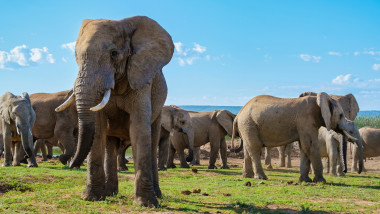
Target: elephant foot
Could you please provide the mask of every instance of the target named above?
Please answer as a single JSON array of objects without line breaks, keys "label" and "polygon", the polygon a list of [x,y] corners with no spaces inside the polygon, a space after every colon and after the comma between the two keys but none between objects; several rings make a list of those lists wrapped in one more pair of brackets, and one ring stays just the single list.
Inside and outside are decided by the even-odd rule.
[{"label": "elephant foot", "polygon": [[196,163],[190,163],[194,166],[200,166],[200,163],[198,162],[194,162]]},{"label": "elephant foot", "polygon": [[28,162],[26,158],[24,158],[24,159],[19,162],[21,163],[28,164]]},{"label": "elephant foot", "polygon": [[315,176],[313,180],[313,182],[318,183],[326,183],[326,181],[323,177],[319,177]]},{"label": "elephant foot", "polygon": [[12,166],[12,164],[8,162],[4,162],[2,165],[3,167],[7,167]]},{"label": "elephant foot", "polygon": [[292,168],[292,166],[293,165],[289,164],[285,167],[288,168]]},{"label": "elephant foot", "polygon": [[154,188],[155,194],[157,198],[162,198],[162,193],[159,187],[159,186],[155,187]]},{"label": "elephant foot", "polygon": [[158,167],[158,171],[167,171],[167,168],[165,167]]},{"label": "elephant foot", "polygon": [[181,168],[190,168],[190,167],[187,163],[185,164],[181,164]]},{"label": "elephant foot", "polygon": [[341,172],[338,172],[337,175],[340,176],[345,176],[345,173]]},{"label": "elephant foot", "polygon": [[147,197],[139,196],[136,195],[134,201],[135,204],[139,204],[138,205],[152,208],[155,207],[157,208],[159,204],[158,205],[158,200],[156,198],[154,194],[151,195]]},{"label": "elephant foot", "polygon": [[302,176],[299,178],[299,182],[312,182],[312,179],[308,176]]},{"label": "elephant foot", "polygon": [[258,174],[253,177],[256,179],[258,179],[267,180],[267,176],[264,174],[260,175]]},{"label": "elephant foot", "polygon": [[243,171],[242,177],[243,176],[245,178],[253,178],[254,177],[254,173],[252,172],[253,173],[248,173]]},{"label": "elephant foot", "polygon": [[175,168],[177,167],[173,164],[168,164],[167,166],[168,170],[170,168]]},{"label": "elephant foot", "polygon": [[84,200],[89,201],[97,201],[104,200],[106,196],[104,190],[95,190],[89,188],[89,187],[85,187],[87,188],[82,192],[81,198]]},{"label": "elephant foot", "polygon": [[59,157],[60,162],[64,165],[66,165],[68,161],[70,158],[70,156],[69,155],[61,154]]},{"label": "elephant foot", "polygon": [[12,162],[12,165],[15,166],[19,166],[22,165],[18,162]]},{"label": "elephant foot", "polygon": [[124,165],[122,166],[118,166],[118,170],[117,168],[118,172],[124,171],[128,171],[128,167]]},{"label": "elephant foot", "polygon": [[38,167],[38,164],[36,163],[28,163],[28,165],[26,166],[31,167]]},{"label": "elephant foot", "polygon": [[267,166],[267,169],[273,169],[272,165],[271,164]]},{"label": "elephant foot", "polygon": [[47,155],[47,159],[52,159],[53,158],[52,155]]},{"label": "elephant foot", "polygon": [[117,186],[113,185],[107,185],[106,183],[106,187],[105,196],[113,196],[118,194],[118,186],[116,185]]},{"label": "elephant foot", "polygon": [[220,168],[223,169],[230,169],[228,165],[224,165]]},{"label": "elephant foot", "polygon": [[218,168],[214,165],[210,165],[209,164],[208,169],[216,169]]}]

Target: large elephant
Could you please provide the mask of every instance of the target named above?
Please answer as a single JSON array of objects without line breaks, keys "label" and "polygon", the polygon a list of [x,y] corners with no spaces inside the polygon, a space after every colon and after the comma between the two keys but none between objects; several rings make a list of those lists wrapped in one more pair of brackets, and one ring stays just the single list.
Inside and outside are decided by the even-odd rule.
[{"label": "large elephant", "polygon": [[[209,164],[208,169],[216,169],[215,163],[218,155],[219,150],[222,161],[222,168],[229,168],[227,164],[227,148],[225,138],[226,135],[232,136],[232,127],[233,121],[236,115],[226,110],[216,110],[209,112],[198,112],[188,111],[190,117],[194,132],[194,161],[199,163],[198,151],[200,146],[204,145],[209,142],[211,147]],[[180,160],[181,168],[190,168],[184,157],[184,149],[188,148],[187,137],[181,133],[177,131],[173,131],[172,135],[170,138],[171,144],[171,148],[169,152],[169,157],[167,167],[170,168],[176,167],[173,162],[175,152],[178,152]]]},{"label": "large elephant", "polygon": [[1,116],[0,131],[2,135],[2,143],[0,143],[4,145],[4,161],[3,166],[10,166],[12,163],[12,151],[11,153],[12,142],[16,143],[15,148],[13,160],[14,160],[14,165],[19,165],[19,160],[18,155],[22,151],[16,151],[21,149],[19,142],[22,142],[22,146],[27,158],[28,163],[28,167],[37,167],[38,165],[36,161],[35,154],[33,150],[33,143],[32,128],[35,122],[36,116],[34,111],[31,105],[30,99],[28,93],[23,93],[23,97],[19,96],[16,96],[9,92],[7,92],[0,97],[0,114]]},{"label": "large elephant", "polygon": [[[334,99],[338,101],[342,107],[343,111],[346,116],[346,118],[352,121],[354,121],[359,111],[359,106],[354,96],[350,93],[349,94],[343,95],[336,95],[330,94],[329,96]],[[344,158],[343,156],[344,162],[344,167],[343,172],[347,173],[347,138],[348,137],[344,136],[343,141],[343,152]],[[313,92],[305,92],[301,94],[300,93],[299,97],[310,96],[317,96],[317,93]]]},{"label": "large elephant", "polygon": [[[378,128],[370,127],[366,126],[359,129],[360,134],[363,142],[363,154],[364,155],[360,156],[360,150],[357,145],[354,145],[352,149],[352,166],[351,171],[353,172],[358,171],[357,164],[359,160],[359,171],[360,169],[360,162],[364,159],[362,158],[375,157],[380,156],[380,129]],[[363,170],[365,170],[364,166],[363,165]]]},{"label": "large elephant", "polygon": [[[190,146],[189,155],[187,160],[191,160],[193,156],[192,152],[194,148],[193,149],[194,139],[194,131],[192,125],[190,116],[188,112],[174,105],[164,106],[162,110],[161,121],[161,128],[159,144],[158,167],[159,170],[166,170],[165,164],[167,164],[169,149],[170,139],[170,133],[175,130],[184,134],[188,143]],[[126,142],[121,144],[118,155],[118,171],[126,170],[125,163],[125,153],[126,149],[130,146],[130,142]]]},{"label": "large elephant", "polygon": [[[236,117],[236,121],[240,137],[245,141],[244,146],[244,158],[243,177],[254,177],[260,179],[267,179],[260,162],[260,153],[263,146],[267,146],[272,147],[285,145],[299,140],[301,158],[300,171],[301,175],[299,179],[301,181],[312,182],[309,176],[310,166],[311,162],[315,173],[314,182],[325,182],[322,171],[322,165],[318,140],[318,130],[321,126],[325,126],[329,130],[331,129],[337,132],[342,133],[352,138],[354,138],[350,135],[358,131],[356,125],[345,117],[342,108],[339,103],[323,92],[315,96],[309,96],[297,98],[285,99],[275,97],[267,95],[258,96],[249,101],[242,109]],[[361,151],[361,144],[359,140],[358,144]],[[359,169],[361,173],[362,162]],[[253,172],[252,162],[255,168]]]},{"label": "large elephant", "polygon": [[[354,121],[359,111],[359,106],[354,96],[350,93],[351,94],[341,95],[328,95],[332,98],[338,101],[342,107],[347,119]],[[288,144],[277,148],[279,152],[280,160],[280,167],[285,167],[285,156],[287,156],[288,157],[287,162],[287,167],[291,168],[291,148],[288,148]],[[270,151],[271,147],[265,147],[265,163],[269,168],[271,165],[271,160]],[[344,160],[345,168],[344,172],[346,172],[347,168],[346,159],[347,145],[347,141],[344,137],[343,145],[344,155]],[[300,93],[299,97],[310,96],[317,96],[317,93],[313,92],[305,92],[301,94]]]},{"label": "large elephant", "polygon": [[82,194],[84,200],[96,201],[118,192],[117,161],[117,149],[118,139],[131,140],[135,169],[135,203],[145,206],[158,206],[157,197],[161,197],[161,191],[159,187],[157,164],[157,147],[160,135],[161,123],[161,111],[167,96],[167,87],[162,68],[171,60],[174,50],[174,46],[171,36],[156,22],[148,17],[136,16],[117,21],[103,19],[83,21],[75,47],[75,55],[79,70],[74,86],[74,94],[65,102],[55,110],[59,111],[66,108],[75,101],[78,114],[79,133],[77,150],[73,159],[70,164],[71,168],[80,166],[87,156],[87,182],[86,187]]},{"label": "large elephant", "polygon": [[78,120],[77,111],[74,104],[61,112],[55,112],[55,108],[61,104],[73,94],[72,90],[65,91],[54,93],[38,93],[30,95],[31,104],[36,114],[36,120],[32,132],[35,139],[40,139],[35,146],[35,150],[39,148],[41,143],[47,141],[51,143],[49,145],[58,146],[58,140],[63,147],[62,154],[58,157],[62,164],[66,164],[68,160],[74,156],[77,142],[75,136],[78,125]]}]

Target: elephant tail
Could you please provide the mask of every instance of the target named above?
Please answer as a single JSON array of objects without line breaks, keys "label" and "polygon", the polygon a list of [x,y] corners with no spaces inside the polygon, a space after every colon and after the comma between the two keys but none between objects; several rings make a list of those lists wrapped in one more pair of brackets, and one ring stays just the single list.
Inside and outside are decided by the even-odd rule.
[{"label": "elephant tail", "polygon": [[239,147],[235,149],[234,143],[234,139],[237,131],[238,131],[237,123],[238,121],[238,117],[235,117],[233,124],[233,126],[231,142],[230,152],[238,153],[242,150],[243,146],[243,140],[241,139],[240,145]]}]

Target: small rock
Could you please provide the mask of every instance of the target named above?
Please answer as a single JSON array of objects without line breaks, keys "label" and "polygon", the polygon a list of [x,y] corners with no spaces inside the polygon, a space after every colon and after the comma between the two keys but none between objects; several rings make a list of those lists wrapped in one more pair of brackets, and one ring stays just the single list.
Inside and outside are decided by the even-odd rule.
[{"label": "small rock", "polygon": [[250,187],[251,186],[251,182],[248,181],[244,183],[245,186],[249,186]]},{"label": "small rock", "polygon": [[231,196],[231,194],[229,193],[223,193],[224,196]]},{"label": "small rock", "polygon": [[188,190],[185,190],[181,191],[181,194],[188,195],[192,194],[190,193],[192,192]]},{"label": "small rock", "polygon": [[288,180],[287,185],[292,185],[293,183],[293,181],[289,181]]},{"label": "small rock", "polygon": [[202,193],[202,196],[209,196],[209,194],[207,193]]},{"label": "small rock", "polygon": [[192,168],[192,172],[197,173],[198,171],[198,169],[194,168]]},{"label": "small rock", "polygon": [[257,184],[262,184],[260,185],[266,184],[262,181],[261,181]]},{"label": "small rock", "polygon": [[201,189],[193,189],[193,192],[191,193],[200,193],[201,191]]}]

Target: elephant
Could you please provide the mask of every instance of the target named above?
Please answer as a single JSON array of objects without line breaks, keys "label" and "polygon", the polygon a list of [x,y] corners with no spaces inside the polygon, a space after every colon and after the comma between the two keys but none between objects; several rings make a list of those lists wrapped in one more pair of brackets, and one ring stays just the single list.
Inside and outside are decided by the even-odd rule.
[{"label": "elephant", "polygon": [[[194,131],[192,125],[190,116],[188,112],[174,105],[164,106],[162,110],[161,119],[161,127],[160,138],[158,148],[159,146],[158,165],[158,170],[166,170],[165,166],[167,163],[169,150],[169,146],[170,142],[169,140],[171,131],[175,130],[182,133],[186,135],[186,139],[190,148],[189,153],[190,153],[194,150],[193,146],[194,138]],[[130,146],[130,142],[126,142],[119,148],[124,151],[118,153],[118,171],[122,171],[125,167],[125,154],[125,150]],[[191,154],[189,154],[189,157],[194,156]]]},{"label": "elephant", "polygon": [[[209,164],[208,169],[216,169],[215,163],[219,150],[222,162],[222,168],[225,169],[229,168],[227,164],[227,148],[225,138],[226,135],[232,136],[232,124],[236,115],[226,110],[217,110],[209,112],[200,112],[188,111],[194,131],[194,162],[199,164],[199,147],[209,142],[211,147]],[[175,166],[173,162],[175,152],[179,153],[180,163],[182,168],[190,168],[184,157],[184,149],[188,147],[187,138],[181,133],[175,130],[170,138],[171,144],[167,167],[170,168],[174,168]]]},{"label": "elephant", "polygon": [[[359,160],[359,171],[360,169],[360,162],[363,158],[374,157],[380,156],[380,129],[372,127],[366,126],[359,129],[360,134],[363,142],[363,154],[361,158],[360,155],[360,150],[357,145],[354,145],[352,151],[352,166],[351,171],[353,172],[358,171],[357,164]],[[366,171],[364,167],[363,165],[363,170]]]},{"label": "elephant", "polygon": [[[285,167],[290,168],[292,167],[291,162],[291,154],[294,142],[290,144],[284,145],[285,146],[275,147],[278,149],[280,162],[280,167]],[[265,147],[265,165],[268,165],[268,169],[272,168],[271,161],[271,156],[270,151],[271,147]]]},{"label": "elephant", "polygon": [[[330,95],[330,97],[338,101],[342,107],[344,112],[346,116],[349,120],[354,121],[359,111],[359,106],[354,96],[350,93],[351,94],[341,95]],[[285,156],[288,155],[287,163],[289,168],[291,167],[291,156],[290,158],[291,151],[291,147],[289,151],[286,146],[278,147],[280,159],[280,167],[285,167]],[[269,149],[270,151],[270,147],[266,147],[265,150],[265,163],[270,169],[271,163],[271,159]],[[344,137],[344,142],[343,146],[344,152],[344,160],[345,168],[344,172],[347,172],[346,156],[347,150],[347,141]],[[305,92],[301,94],[300,93],[299,97],[310,96],[317,96],[317,93],[313,92]]]},{"label": "elephant", "polygon": [[[61,104],[73,94],[72,89],[55,93],[41,93],[31,94],[30,97],[31,103],[33,108],[36,113],[36,119],[35,124],[32,130],[33,136],[35,140],[39,139],[43,139],[51,143],[49,145],[58,146],[58,140],[63,148],[63,152],[59,157],[60,162],[65,165],[69,159],[73,157],[76,149],[76,136],[75,136],[78,125],[78,120],[77,111],[74,105],[61,112],[55,112],[55,108]],[[41,141],[37,144],[38,148]]]},{"label": "elephant", "polygon": [[94,20],[87,19],[82,22],[75,47],[75,55],[79,70],[74,84],[73,93],[56,111],[61,111],[75,102],[78,115],[78,143],[76,153],[70,164],[70,168],[79,167],[87,156],[87,180],[86,187],[82,194],[82,199],[92,201],[104,200],[106,196],[117,194],[118,190],[117,163],[117,146],[120,139],[130,141],[132,146],[135,170],[135,180],[134,189],[135,193],[134,202],[143,206],[158,206],[158,198],[163,197],[159,187],[157,161],[157,146],[159,141],[161,125],[161,112],[167,96],[167,87],[162,68],[171,61],[174,50],[174,44],[170,35],[156,21],[144,16],[136,16],[119,20],[98,19]]},{"label": "elephant", "polygon": [[325,162],[323,167],[324,169],[324,173],[328,173],[332,176],[344,176],[343,167],[343,135],[340,134],[330,129],[329,132],[326,127],[320,126],[318,133],[318,139],[320,150],[321,157],[325,157]]},{"label": "elephant", "polygon": [[[320,92],[315,96],[308,96],[296,98],[280,98],[267,95],[261,95],[254,98],[247,103],[237,115],[233,125],[233,137],[237,127],[240,137],[245,141],[244,146],[244,154],[243,177],[253,177],[259,179],[267,179],[260,162],[260,154],[262,147],[273,147],[285,145],[299,140],[301,162],[300,165],[300,182],[327,182],[323,177],[322,169],[322,165],[318,140],[318,130],[321,126],[325,126],[329,130],[333,130],[339,133],[343,133],[352,139],[355,139],[350,135],[358,132],[356,125],[345,117],[343,110],[339,103],[324,92]],[[313,180],[309,177],[310,163],[312,163],[315,176]],[[359,153],[362,153],[362,146],[361,141],[357,141]],[[360,173],[364,162],[359,163],[359,173]]]},{"label": "elephant", "polygon": [[24,92],[23,97],[17,96],[9,92],[7,92],[0,97],[0,114],[1,116],[0,131],[2,135],[2,142],[0,144],[4,145],[4,161],[3,166],[10,166],[12,163],[12,156],[11,152],[12,142],[16,143],[13,147],[16,149],[13,152],[13,165],[19,165],[20,158],[16,157],[20,154],[21,147],[20,142],[21,142],[24,151],[28,162],[28,167],[38,167],[33,149],[33,145],[32,128],[35,122],[36,115],[31,105],[30,99],[28,93]]},{"label": "elephant", "polygon": [[[349,94],[343,95],[332,95],[331,93],[330,97],[338,101],[342,107],[344,112],[346,116],[349,120],[354,121],[359,111],[359,106],[354,96],[350,93]],[[346,173],[347,171],[347,138],[348,137],[344,136],[343,141],[343,147],[344,163],[344,167],[343,172]],[[317,96],[317,93],[313,92],[305,92],[301,94],[300,93],[299,97],[308,96]]]},{"label": "elephant", "polygon": [[[53,155],[53,146],[59,147],[63,153],[65,152],[65,148],[64,147],[60,142],[53,138],[54,139],[37,139],[34,144],[34,150],[36,154],[39,150],[41,150],[42,156],[42,161],[47,161],[48,159],[52,159]],[[47,147],[48,151],[46,153],[46,149]]]}]

